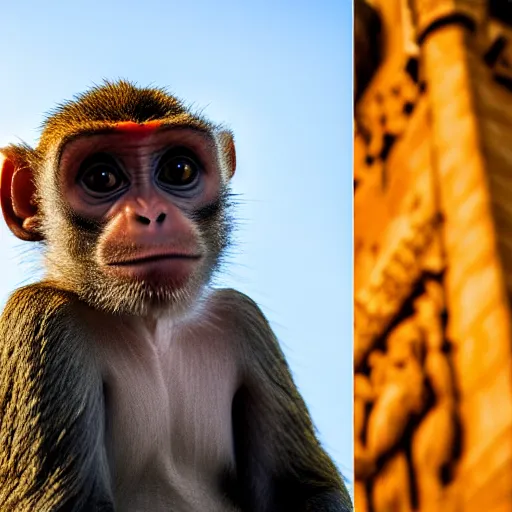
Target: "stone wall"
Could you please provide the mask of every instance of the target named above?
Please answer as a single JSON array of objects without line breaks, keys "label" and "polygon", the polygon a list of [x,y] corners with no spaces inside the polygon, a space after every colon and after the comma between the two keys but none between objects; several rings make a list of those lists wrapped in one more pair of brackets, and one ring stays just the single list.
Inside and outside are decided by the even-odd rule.
[{"label": "stone wall", "polygon": [[512,289],[512,175],[512,28],[512,2],[475,0],[373,0],[370,7],[356,0],[355,16],[356,86],[354,153],[354,187],[355,397],[354,408],[355,496],[357,512],[512,511],[512,352],[508,295]]}]

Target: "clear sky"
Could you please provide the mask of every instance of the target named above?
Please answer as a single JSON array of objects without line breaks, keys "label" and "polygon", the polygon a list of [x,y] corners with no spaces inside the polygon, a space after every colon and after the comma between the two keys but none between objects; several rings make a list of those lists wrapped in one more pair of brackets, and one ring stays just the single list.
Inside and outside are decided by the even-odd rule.
[{"label": "clear sky", "polygon": [[[240,195],[238,240],[222,281],[252,296],[261,306],[278,335],[298,385],[310,409],[322,441],[348,480],[353,479],[352,438],[352,69],[351,2],[347,0],[294,0],[246,2],[227,1],[81,0],[72,2],[27,0],[22,2],[4,2],[0,15],[0,146],[20,140],[36,143],[43,114],[57,104],[105,78],[126,78],[145,85],[165,86],[182,99],[205,109],[203,113],[215,121],[223,121],[234,130],[237,144],[237,172],[233,180],[233,190]],[[37,248],[15,239],[1,223],[0,230],[0,305],[14,288],[37,277]]]}]

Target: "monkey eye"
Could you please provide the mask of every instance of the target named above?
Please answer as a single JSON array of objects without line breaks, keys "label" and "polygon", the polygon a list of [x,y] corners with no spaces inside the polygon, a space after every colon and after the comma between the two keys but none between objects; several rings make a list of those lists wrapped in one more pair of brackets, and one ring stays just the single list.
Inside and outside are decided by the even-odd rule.
[{"label": "monkey eye", "polygon": [[186,187],[194,184],[199,175],[199,166],[194,158],[181,151],[171,150],[162,157],[158,164],[156,178],[163,185],[169,187]]},{"label": "monkey eye", "polygon": [[86,190],[94,195],[102,195],[111,193],[115,191],[125,184],[126,180],[124,176],[121,172],[117,163],[111,156],[104,154],[97,154],[85,160],[80,167],[79,180]]}]

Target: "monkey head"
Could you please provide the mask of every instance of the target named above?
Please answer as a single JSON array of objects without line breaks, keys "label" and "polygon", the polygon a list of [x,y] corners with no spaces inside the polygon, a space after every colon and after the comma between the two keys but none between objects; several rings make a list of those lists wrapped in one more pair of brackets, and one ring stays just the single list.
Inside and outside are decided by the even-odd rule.
[{"label": "monkey head", "polygon": [[229,181],[235,171],[236,161],[233,137],[230,132],[190,112],[180,101],[159,89],[143,89],[124,81],[107,82],[58,107],[46,121],[37,147],[33,149],[25,145],[9,146],[0,151],[4,158],[0,165],[0,202],[7,225],[18,238],[28,241],[41,241],[44,249],[47,280],[73,292],[92,306],[112,312],[143,315],[158,306],[179,310],[197,298],[217,268],[229,240],[231,223],[229,213]]}]

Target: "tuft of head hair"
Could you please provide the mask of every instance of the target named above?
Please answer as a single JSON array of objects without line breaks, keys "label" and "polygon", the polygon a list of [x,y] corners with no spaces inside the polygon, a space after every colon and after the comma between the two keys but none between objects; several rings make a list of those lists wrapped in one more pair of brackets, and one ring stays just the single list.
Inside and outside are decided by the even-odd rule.
[{"label": "tuft of head hair", "polygon": [[87,91],[77,95],[71,100],[59,105],[49,113],[42,125],[42,133],[39,141],[38,150],[42,154],[57,141],[62,140],[69,134],[77,130],[85,131],[89,128],[93,129],[100,125],[108,126],[120,122],[130,121],[137,123],[143,123],[156,120],[166,120],[178,117],[187,116],[193,117],[197,123],[202,124],[205,130],[210,130],[216,128],[197,114],[192,115],[187,107],[178,99],[167,92],[164,88],[152,87],[140,87],[133,83],[125,80],[111,81],[106,80],[100,85],[96,85]]}]

